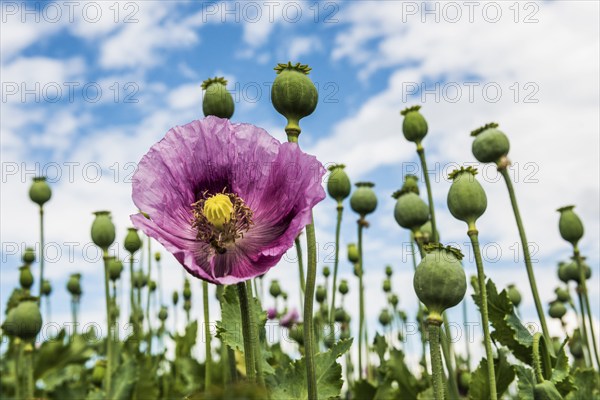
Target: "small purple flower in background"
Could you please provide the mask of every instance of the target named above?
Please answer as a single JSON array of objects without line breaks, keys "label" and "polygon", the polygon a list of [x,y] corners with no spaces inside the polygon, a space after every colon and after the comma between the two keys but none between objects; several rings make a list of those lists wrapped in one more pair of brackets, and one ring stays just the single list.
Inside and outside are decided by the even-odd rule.
[{"label": "small purple flower in background", "polygon": [[294,308],[293,309],[284,315],[280,320],[280,324],[281,326],[286,328],[290,328],[297,322],[299,318],[299,314],[297,310]]},{"label": "small purple flower in background", "polygon": [[272,308],[268,308],[267,313],[267,318],[270,320],[272,320],[276,318],[277,316],[277,311],[275,308],[271,307]]},{"label": "small purple flower in background", "polygon": [[279,142],[262,129],[249,124],[233,124],[224,118],[209,117],[170,129],[164,138],[153,146],[140,162],[133,178],[133,201],[138,208],[148,214],[149,220],[140,213],[130,216],[134,226],[160,242],[192,275],[215,284],[233,284],[253,278],[264,273],[276,264],[293,244],[296,237],[311,220],[311,209],[326,196],[320,181],[326,171],[316,157],[304,154],[296,144]]}]

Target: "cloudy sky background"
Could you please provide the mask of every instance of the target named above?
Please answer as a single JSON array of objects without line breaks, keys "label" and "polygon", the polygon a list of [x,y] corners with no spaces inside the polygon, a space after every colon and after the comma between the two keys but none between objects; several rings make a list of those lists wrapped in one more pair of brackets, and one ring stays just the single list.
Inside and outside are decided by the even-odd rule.
[{"label": "cloudy sky background", "polygon": [[[372,338],[385,297],[380,288],[386,263],[394,266],[393,288],[412,320],[416,311],[407,233],[394,223],[392,193],[400,187],[404,173],[421,173],[414,145],[402,138],[400,109],[420,103],[431,128],[425,142],[441,239],[469,251],[466,226],[449,215],[445,200],[449,184],[446,174],[459,165],[472,162],[470,130],[495,120],[511,139],[511,170],[529,241],[533,243],[536,275],[544,307],[554,298],[557,262],[569,258],[571,248],[559,237],[557,207],[575,203],[587,230],[580,247],[594,271],[589,286],[594,315],[599,313],[599,80],[599,6],[597,2],[445,2],[230,2],[81,2],[74,6],[61,2],[3,2],[0,28],[2,97],[1,108],[1,308],[17,282],[22,248],[36,243],[39,234],[37,208],[26,196],[33,175],[48,174],[54,195],[46,207],[47,277],[52,281],[52,321],[61,324],[70,320],[69,296],[64,287],[71,272],[83,273],[82,323],[104,321],[103,267],[88,238],[94,210],[111,209],[121,243],[134,210],[129,179],[142,155],[172,127],[203,117],[201,82],[208,77],[226,76],[237,106],[232,121],[259,125],[283,141],[285,121],[271,106],[269,95],[276,63],[290,61],[310,64],[320,97],[316,113],[302,121],[301,146],[325,163],[344,162],[352,181],[373,181],[379,198],[378,210],[368,218],[372,226],[365,233],[365,262],[369,326]],[[505,186],[492,166],[483,166],[479,176],[488,195],[488,210],[478,223],[487,273],[500,288],[515,282],[524,297],[520,312],[525,322],[537,319],[520,251],[518,235]],[[331,261],[336,204],[328,198],[315,208],[320,268]],[[347,308],[357,310],[357,284],[345,256],[345,245],[356,240],[356,216],[347,208],[344,217],[340,274],[352,284]],[[264,279],[280,279],[293,307],[299,299],[294,249]],[[163,289],[167,300],[174,289],[181,290],[183,274],[177,262],[163,251]],[[194,280],[193,317],[201,318],[200,283]],[[476,272],[472,256],[464,259],[468,275]],[[559,321],[549,321],[553,334],[562,334]],[[450,311],[450,320],[461,322],[459,308]],[[476,310],[469,301],[470,321],[477,322]],[[211,315],[218,319],[217,305],[213,302]],[[570,311],[567,319],[572,326],[576,318]]]}]

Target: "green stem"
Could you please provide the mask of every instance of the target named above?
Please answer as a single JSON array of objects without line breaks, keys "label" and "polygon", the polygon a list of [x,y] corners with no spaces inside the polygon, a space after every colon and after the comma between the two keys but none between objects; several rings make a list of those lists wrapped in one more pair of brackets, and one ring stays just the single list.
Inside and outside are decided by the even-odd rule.
[{"label": "green stem", "polygon": [[157,261],[158,275],[158,279],[157,284],[159,295],[159,303],[162,307],[163,303],[163,295],[162,291],[163,287],[162,282],[162,271],[161,262],[159,261]]},{"label": "green stem", "polygon": [[39,210],[40,220],[40,269],[39,292],[39,302],[41,302],[42,294],[42,287],[44,276],[44,260],[45,256],[44,251],[44,213],[43,208],[41,205]]},{"label": "green stem", "polygon": [[432,372],[433,384],[435,400],[444,400],[444,394],[443,371],[440,348],[440,327],[441,321],[433,321],[429,320],[429,331],[430,351],[432,367]]},{"label": "green stem", "polygon": [[444,331],[440,330],[441,345],[444,359],[448,373],[448,385],[450,394],[453,399],[459,399],[460,397],[458,389],[455,371],[453,364],[453,350],[451,345],[448,339],[450,335],[448,323],[445,313],[443,315],[443,321]]},{"label": "green stem", "polygon": [[343,207],[340,202],[337,207],[337,221],[336,225],[335,248],[335,252],[334,267],[333,276],[332,297],[329,317],[330,323],[330,330],[331,334],[333,334],[335,302],[337,287],[337,279],[339,260],[339,243],[342,217],[343,213]]},{"label": "green stem", "polygon": [[77,301],[75,297],[73,296],[71,300],[71,308],[73,323],[73,335],[74,337],[77,333]]},{"label": "green stem", "polygon": [[130,260],[129,264],[130,274],[130,319],[133,323],[134,335],[138,335],[137,318],[135,305],[134,292],[134,266],[133,268],[134,262],[134,257],[133,253],[130,253]]},{"label": "green stem", "polygon": [[484,341],[486,353],[488,369],[488,375],[490,387],[490,392],[491,400],[496,400],[497,398],[495,370],[494,363],[494,359],[491,342],[489,327],[487,293],[484,270],[478,238],[478,232],[473,226],[469,229],[468,234],[472,243],[477,269],[478,280],[480,289],[480,296],[482,321],[484,336]]},{"label": "green stem", "polygon": [[[541,324],[542,330],[546,343],[552,343],[547,326],[544,311],[539,296],[529,250],[528,243],[519,210],[514,189],[507,168],[499,168],[499,169],[505,181],[516,221],[521,241],[525,264],[528,277],[538,316]],[[551,347],[550,351],[553,351],[552,346]]]},{"label": "green stem", "polygon": [[316,367],[315,366],[315,351],[313,307],[315,293],[317,256],[316,239],[313,219],[311,214],[311,224],[307,225],[306,229],[307,241],[307,252],[308,256],[307,265],[307,276],[305,288],[304,309],[304,322],[303,326],[304,330],[304,341],[307,375],[308,399],[317,399]]},{"label": "green stem", "polygon": [[[581,286],[582,292],[583,297],[587,311],[588,320],[590,328],[590,338],[592,342],[596,362],[599,370],[600,370],[600,359],[597,347],[592,314],[591,308],[590,306],[586,280],[583,264],[578,247],[574,246],[574,257],[575,257],[580,275]],[[591,365],[591,359],[590,362]]]},{"label": "green stem", "polygon": [[438,242],[436,222],[435,213],[435,209],[434,205],[433,198],[429,176],[427,167],[425,153],[421,143],[417,143],[417,151],[423,171],[424,178],[427,191],[429,210],[431,218],[432,232],[432,242]]},{"label": "green stem", "polygon": [[203,295],[204,321],[205,345],[205,351],[206,355],[205,362],[205,390],[209,388],[211,384],[211,368],[212,360],[211,343],[211,339],[209,321],[209,305],[208,284],[206,281],[202,281]]},{"label": "green stem", "polygon": [[15,342],[16,351],[15,360],[15,398],[20,400],[21,396],[21,386],[22,380],[21,361],[22,347],[22,343],[20,339],[16,339]]},{"label": "green stem", "polygon": [[302,254],[301,242],[298,235],[295,240],[295,246],[297,253],[299,273],[300,287],[301,291],[300,296],[300,307],[303,308],[303,297],[305,293],[305,281]]},{"label": "green stem", "polygon": [[[263,371],[262,366],[262,356],[258,322],[253,319],[252,327],[253,349],[255,360],[255,364],[257,380],[260,386],[265,386]],[[256,305],[253,296],[252,284],[251,280],[246,281],[246,286],[250,311],[253,317],[257,314]]]},{"label": "green stem", "polygon": [[33,349],[33,345],[27,342],[26,346],[27,368],[27,399],[35,399],[35,391],[34,372]]},{"label": "green stem", "polygon": [[364,295],[363,272],[363,265],[362,261],[363,257],[362,248],[362,244],[363,218],[361,217],[358,222],[358,245],[359,259],[358,263],[359,281],[359,330],[358,334],[359,342],[358,356],[359,380],[363,378],[363,366],[362,362],[363,352],[363,348],[364,316]]},{"label": "green stem", "polygon": [[[467,370],[470,370],[471,366],[471,357],[469,341],[468,335],[465,334],[465,346],[467,361],[466,359],[467,366]],[[463,300],[462,303],[463,320],[464,328],[465,332],[467,332],[467,324],[468,320],[467,311],[467,304],[466,300]]]},{"label": "green stem", "polygon": [[247,378],[251,382],[255,382],[255,366],[253,344],[253,315],[251,311],[245,282],[241,282],[236,285],[237,286],[242,322],[242,332],[244,347],[244,354]]},{"label": "green stem", "polygon": [[585,311],[584,307],[583,296],[581,292],[581,288],[579,285],[576,290],[578,296],[579,304],[580,310],[579,308],[580,320],[581,338],[582,344],[585,349],[586,353],[584,353],[584,362],[586,367],[592,364],[592,357],[588,339],[586,323],[585,318]]},{"label": "green stem", "polygon": [[151,275],[152,267],[151,240],[149,235],[147,239],[148,245],[148,249],[147,280],[148,280],[147,291],[146,316],[145,318],[147,322],[148,333],[147,354],[149,355],[151,354],[152,340],[152,333],[151,316],[149,312],[150,300],[151,293],[150,288]]},{"label": "green stem", "polygon": [[108,251],[104,249],[103,253],[105,276],[104,280],[106,303],[108,335],[107,334],[106,351],[106,358],[105,387],[105,392],[109,397],[111,393],[112,369],[112,321],[111,302],[109,288],[109,283],[108,262],[109,258]]}]

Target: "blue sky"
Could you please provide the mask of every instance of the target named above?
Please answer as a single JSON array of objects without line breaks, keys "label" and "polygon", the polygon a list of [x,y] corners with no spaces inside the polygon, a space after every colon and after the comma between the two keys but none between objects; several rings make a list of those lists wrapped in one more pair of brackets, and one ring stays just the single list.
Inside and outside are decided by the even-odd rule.
[{"label": "blue sky", "polygon": [[[321,98],[314,114],[302,121],[301,145],[324,163],[344,162],[351,179],[375,181],[380,202],[366,234],[366,266],[371,330],[385,299],[380,290],[384,266],[391,263],[396,271],[393,284],[400,297],[400,305],[410,313],[415,309],[410,258],[403,249],[408,236],[394,222],[392,193],[400,186],[404,172],[420,173],[413,145],[402,139],[400,109],[419,103],[431,127],[425,145],[434,183],[434,194],[442,241],[459,244],[468,253],[466,227],[449,215],[444,201],[448,188],[447,173],[460,164],[472,163],[470,131],[490,121],[497,121],[510,138],[515,184],[530,242],[534,242],[538,282],[544,303],[551,301],[556,284],[555,263],[569,256],[569,248],[558,236],[556,207],[574,203],[587,228],[582,248],[594,270],[590,287],[593,305],[599,304],[599,176],[599,80],[598,3],[588,2],[483,2],[468,6],[460,2],[216,2],[84,2],[80,3],[2,2],[1,53],[2,258],[0,296],[2,308],[18,276],[19,249],[36,241],[38,234],[36,209],[26,196],[32,176],[45,172],[52,178],[53,198],[47,206],[47,238],[57,253],[46,269],[53,284],[53,321],[68,321],[68,296],[63,289],[70,272],[83,272],[83,321],[104,320],[100,280],[102,267],[87,245],[93,210],[111,209],[121,240],[130,224],[127,216],[134,212],[129,177],[142,155],[172,127],[202,117],[200,82],[209,77],[226,76],[237,105],[233,121],[254,123],[284,141],[284,121],[269,104],[269,89],[277,63],[290,61],[309,64]],[[488,210],[480,222],[482,242],[487,252],[488,274],[500,287],[515,282],[524,296],[521,313],[526,321],[536,318],[521,259],[514,260],[519,240],[505,189],[492,167],[483,167],[480,176],[489,198]],[[335,205],[328,198],[315,209],[321,266],[333,238]],[[266,278],[280,279],[293,304],[298,297],[293,251]],[[166,254],[163,262],[165,293],[181,287],[180,267]],[[343,225],[343,247],[356,239],[355,214],[346,212]],[[342,262],[342,275],[355,284],[349,264]],[[468,257],[464,267],[472,274],[475,267]],[[560,323],[553,321],[551,330],[560,334]],[[453,310],[450,316],[459,322],[459,313]],[[198,301],[193,314],[201,315]]]}]

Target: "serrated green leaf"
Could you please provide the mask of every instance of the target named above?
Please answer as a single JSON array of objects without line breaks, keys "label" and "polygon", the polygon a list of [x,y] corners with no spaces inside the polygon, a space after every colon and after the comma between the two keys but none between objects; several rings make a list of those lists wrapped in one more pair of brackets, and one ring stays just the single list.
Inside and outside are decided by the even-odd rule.
[{"label": "serrated green leaf", "polygon": [[197,336],[198,326],[198,322],[194,321],[186,326],[184,335],[175,335],[174,339],[176,346],[175,351],[176,357],[191,357],[191,352],[196,342]]},{"label": "serrated green leaf", "polygon": [[[506,352],[505,350],[500,349],[498,352],[498,357],[494,358],[494,362],[496,378],[496,386],[497,398],[501,398],[504,393],[515,378],[515,374],[514,367],[508,362]],[[469,391],[469,398],[473,400],[487,399],[490,398],[488,368],[487,359],[483,358],[475,372],[472,375]]]},{"label": "serrated green leaf", "polygon": [[519,391],[519,399],[524,400],[533,400],[533,390],[535,387],[535,380],[532,369],[525,367],[521,365],[515,365],[515,370],[517,374],[518,379],[517,379]]},{"label": "serrated green leaf", "polygon": [[[318,399],[328,399],[338,397],[343,383],[341,366],[336,362],[337,358],[349,350],[352,343],[352,339],[347,340],[342,340],[334,344],[331,349],[323,353],[319,353],[315,355],[315,364],[318,392]],[[287,400],[291,399],[300,400],[308,400],[308,394],[306,380],[306,361],[304,357],[291,363],[289,367],[284,369],[277,369],[274,379],[271,383],[271,396],[272,400]]]},{"label": "serrated green leaf", "polygon": [[389,370],[389,377],[398,383],[398,389],[404,398],[409,399],[418,398],[419,388],[418,382],[408,367],[405,362],[405,354],[400,350],[394,349],[390,351],[390,357],[387,363]]},{"label": "serrated green leaf", "polygon": [[[531,334],[523,325],[515,313],[513,304],[509,300],[506,290],[498,293],[495,285],[491,279],[488,279],[486,286],[487,290],[488,304],[488,314],[490,322],[494,329],[490,336],[496,341],[509,348],[514,356],[520,360],[530,365],[532,364],[532,350],[533,338]],[[481,303],[479,294],[474,294],[472,297],[479,308],[481,309]]]},{"label": "serrated green leaf", "polygon": [[[73,364],[82,365],[93,356],[94,352],[83,337],[79,335],[72,336],[65,341],[65,331],[62,329],[56,337],[43,343],[35,356],[34,379],[40,379],[44,380],[46,385],[52,386],[50,382],[46,382],[49,376],[54,376],[51,380],[55,380],[58,374],[62,371],[69,365]],[[53,382],[59,384],[60,382]]]},{"label": "serrated green leaf", "polygon": [[600,374],[591,368],[587,369],[577,369],[573,375],[575,389],[567,395],[566,400],[581,400],[600,399]]},{"label": "serrated green leaf", "polygon": [[567,341],[566,339],[558,352],[555,364],[552,373],[551,380],[555,385],[558,391],[564,396],[568,394],[573,388],[573,378],[569,375],[570,370],[569,359],[565,352],[565,345]]},{"label": "serrated green leaf", "polygon": [[380,360],[380,365],[384,365],[384,357],[387,350],[387,345],[385,337],[381,335],[377,332],[373,342],[374,349]]},{"label": "serrated green leaf", "polygon": [[[373,400],[376,396],[376,392],[381,389],[381,385],[377,388],[367,381],[363,379],[356,382],[352,386],[351,391],[353,395],[352,398],[359,399],[369,400]],[[388,396],[387,398],[392,398]]]},{"label": "serrated green leaf", "polygon": [[111,396],[110,397],[111,400],[128,400],[132,398],[132,395],[137,378],[137,366],[135,362],[131,361],[127,361],[119,366],[112,376]]}]

